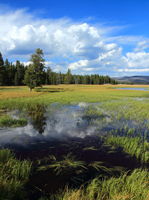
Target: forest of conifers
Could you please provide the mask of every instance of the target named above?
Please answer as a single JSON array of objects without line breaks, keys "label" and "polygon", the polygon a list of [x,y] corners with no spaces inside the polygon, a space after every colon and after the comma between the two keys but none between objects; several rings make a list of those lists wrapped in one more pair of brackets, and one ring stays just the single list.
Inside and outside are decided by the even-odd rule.
[{"label": "forest of conifers", "polygon": [[[50,66],[46,66],[43,71],[42,82],[43,85],[48,84],[48,85],[67,84],[104,84],[108,83],[112,84],[116,84],[117,82],[113,79],[108,76],[102,76],[98,74],[86,75],[73,75],[70,70],[69,68],[67,72],[68,73],[62,73],[60,72],[58,73],[51,70]],[[15,62],[9,62],[9,60],[8,59],[4,60],[2,55],[0,52],[0,85],[3,86],[10,86],[25,85],[24,80],[25,73],[28,67],[28,66],[25,65],[18,60]]]}]

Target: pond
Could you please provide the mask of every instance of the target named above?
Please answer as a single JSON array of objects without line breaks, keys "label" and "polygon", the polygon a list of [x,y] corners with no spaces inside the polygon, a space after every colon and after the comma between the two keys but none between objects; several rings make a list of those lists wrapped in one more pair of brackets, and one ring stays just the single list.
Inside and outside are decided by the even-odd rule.
[{"label": "pond", "polygon": [[120,130],[119,134],[123,134],[121,130],[125,127],[133,128],[139,131],[142,126],[136,122],[131,120],[121,119],[118,120],[113,118],[108,112],[100,108],[100,103],[92,103],[88,104],[83,102],[75,105],[69,105],[53,104],[50,106],[46,107],[42,105],[38,105],[35,107],[31,107],[26,111],[22,112],[18,110],[11,111],[9,114],[12,118],[17,119],[21,116],[26,117],[28,122],[27,125],[23,127],[11,128],[0,128],[0,146],[21,146],[25,148],[32,148],[37,145],[49,141],[58,140],[62,141],[67,140],[71,138],[84,138],[88,136],[100,136],[108,134],[113,130],[119,131]]},{"label": "pond", "polygon": [[[142,165],[139,160],[125,152],[124,152],[122,147],[114,147],[104,142],[106,137],[112,134],[115,136],[122,136],[135,137],[148,130],[147,128],[135,121],[122,118],[118,119],[110,115],[110,113],[102,108],[100,103],[82,103],[72,105],[63,105],[56,103],[49,106],[37,105],[28,107],[28,109],[23,111],[15,110],[8,113],[12,118],[17,119],[23,117],[27,119],[27,123],[24,127],[10,128],[0,128],[0,144],[2,149],[4,147],[13,149],[18,159],[28,159],[32,161],[35,170],[31,178],[29,188],[32,192],[31,199],[35,199],[36,195],[40,197],[41,193],[34,188],[39,188],[46,193],[54,193],[67,185],[77,187],[100,174],[107,177],[119,174],[124,170],[132,170]],[[143,144],[139,141],[139,148]],[[79,163],[82,163],[80,167]],[[73,168],[77,164],[79,165]]]},{"label": "pond", "polygon": [[149,91],[149,88],[144,88],[138,87],[140,88],[134,87],[124,87],[120,88],[121,87],[117,88],[114,89],[118,89],[127,90],[132,90],[145,91]]}]

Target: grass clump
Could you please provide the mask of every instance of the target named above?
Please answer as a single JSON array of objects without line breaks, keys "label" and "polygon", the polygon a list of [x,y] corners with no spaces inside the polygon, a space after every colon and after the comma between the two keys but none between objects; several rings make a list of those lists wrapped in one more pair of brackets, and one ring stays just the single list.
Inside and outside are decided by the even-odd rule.
[{"label": "grass clump", "polygon": [[148,163],[149,161],[149,143],[146,141],[145,140],[143,144],[141,140],[139,137],[130,138],[132,137],[127,137],[113,136],[109,136],[108,138],[107,136],[105,143],[117,148],[120,147],[122,147],[124,151],[132,156],[134,156],[142,162],[144,163]]},{"label": "grass clump", "polygon": [[0,127],[16,127],[25,126],[27,124],[27,120],[23,118],[17,119],[15,119],[7,115],[2,115],[4,116],[0,116]]},{"label": "grass clump", "polygon": [[148,200],[149,196],[149,174],[147,170],[144,170],[136,169],[129,175],[126,173],[118,178],[111,178],[103,181],[97,178],[93,179],[89,185],[85,188],[81,188],[77,190],[66,190],[62,198],[59,198],[59,200],[110,200]]},{"label": "grass clump", "polygon": [[99,111],[99,107],[91,106],[89,106],[85,111],[83,118],[86,119],[91,120],[101,118],[101,119],[107,116],[104,114],[103,113],[100,109]]},{"label": "grass clump", "polygon": [[30,173],[31,169],[31,163],[28,161],[20,161],[16,159],[15,158],[14,154],[9,150],[7,149],[4,149],[0,150],[0,199],[3,200],[7,199],[8,200],[16,199],[18,200],[25,199],[25,192],[24,188],[29,178]]},{"label": "grass clump", "polygon": [[85,164],[83,161],[79,161],[75,160],[75,158],[72,154],[68,154],[64,156],[63,155],[63,160],[57,161],[56,158],[53,160],[51,164],[43,166],[40,166],[38,169],[39,171],[50,169],[50,168],[53,169],[57,176],[58,175],[62,175],[66,173],[67,175],[69,172],[72,173],[78,171],[79,169],[82,170],[86,169]]}]

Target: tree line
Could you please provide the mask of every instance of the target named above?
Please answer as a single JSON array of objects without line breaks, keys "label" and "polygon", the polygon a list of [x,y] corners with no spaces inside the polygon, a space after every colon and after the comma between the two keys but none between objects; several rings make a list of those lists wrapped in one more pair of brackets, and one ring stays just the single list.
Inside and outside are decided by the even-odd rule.
[{"label": "tree line", "polygon": [[86,75],[74,75],[72,74],[70,69],[68,69],[67,73],[61,73],[53,72],[50,67],[46,67],[45,64],[44,55],[42,50],[40,49],[36,49],[35,53],[31,55],[30,64],[26,66],[18,60],[14,63],[11,62],[7,59],[4,61],[2,54],[0,52],[0,85],[3,86],[16,86],[27,85],[31,89],[35,88],[35,87],[47,84],[49,85],[66,84],[106,84],[108,83],[113,84],[117,84],[117,81],[116,81],[108,76],[102,76],[98,74]]}]

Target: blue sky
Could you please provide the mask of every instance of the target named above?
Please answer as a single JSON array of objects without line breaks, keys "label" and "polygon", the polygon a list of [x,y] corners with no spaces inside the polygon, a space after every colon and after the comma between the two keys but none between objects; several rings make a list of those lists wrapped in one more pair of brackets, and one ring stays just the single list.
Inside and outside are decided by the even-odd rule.
[{"label": "blue sky", "polygon": [[7,0],[0,0],[0,25],[4,28],[0,30],[0,50],[4,56],[9,58],[12,61],[19,59],[23,62],[27,63],[32,52],[39,47],[44,50],[47,63],[54,71],[66,71],[69,67],[73,73],[88,74],[97,73],[105,75],[107,74],[113,76],[149,75],[149,11],[149,0],[127,0],[123,1],[117,0],[62,0],[64,1],[56,0],[49,1],[47,0],[38,0],[34,1],[28,0],[17,0],[13,1]]}]

